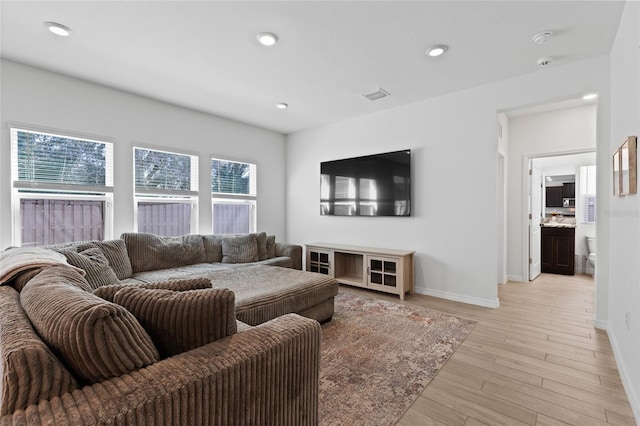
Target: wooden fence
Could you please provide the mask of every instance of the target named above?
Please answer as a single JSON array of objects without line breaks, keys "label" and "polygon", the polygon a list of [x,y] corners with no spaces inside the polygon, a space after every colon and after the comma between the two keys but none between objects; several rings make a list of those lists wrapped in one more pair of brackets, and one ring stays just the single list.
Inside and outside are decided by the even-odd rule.
[{"label": "wooden fence", "polygon": [[138,232],[144,232],[164,236],[178,236],[190,233],[191,223],[191,204],[187,203],[168,203],[146,202],[138,202]]},{"label": "wooden fence", "polygon": [[[21,226],[21,241],[23,246],[38,246],[77,241],[104,240],[104,201],[37,199],[22,199],[20,204]],[[146,232],[164,236],[177,236],[190,233],[191,217],[191,203],[161,203],[139,202],[138,207],[138,232]],[[250,228],[251,205],[244,203],[213,203],[214,234],[229,234],[248,233]]]},{"label": "wooden fence", "polygon": [[21,199],[20,205],[21,227],[21,242],[23,246],[38,246],[75,241],[98,240],[104,239],[104,201],[70,200],[38,199]]},{"label": "wooden fence", "polygon": [[233,204],[233,203],[213,203],[213,227],[214,234],[233,234],[248,233],[250,224],[250,204],[244,203]]}]

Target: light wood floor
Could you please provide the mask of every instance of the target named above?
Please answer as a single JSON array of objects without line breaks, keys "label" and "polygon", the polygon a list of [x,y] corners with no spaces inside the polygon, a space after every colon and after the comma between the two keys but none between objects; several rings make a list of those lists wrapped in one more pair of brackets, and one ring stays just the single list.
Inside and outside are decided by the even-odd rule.
[{"label": "light wood floor", "polygon": [[[593,328],[594,282],[590,276],[582,275],[573,277],[548,274],[543,274],[531,283],[510,283],[499,287],[500,309],[490,309],[419,295],[408,297],[404,303],[421,306],[477,321],[476,327],[397,424],[401,426],[428,425],[606,425],[636,425],[618,373],[613,353],[606,332]],[[364,293],[368,296],[398,302],[398,297],[341,286],[342,290]]]}]

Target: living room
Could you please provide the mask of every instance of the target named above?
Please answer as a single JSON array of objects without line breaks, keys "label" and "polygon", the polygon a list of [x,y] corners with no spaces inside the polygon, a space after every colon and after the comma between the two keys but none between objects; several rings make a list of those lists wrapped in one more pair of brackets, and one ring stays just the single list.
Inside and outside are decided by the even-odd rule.
[{"label": "living room", "polygon": [[[640,420],[640,300],[638,259],[640,255],[639,196],[615,197],[611,193],[611,154],[627,136],[639,134],[640,103],[638,2],[629,1],[620,6],[621,18],[609,51],[572,62],[558,62],[542,70],[534,62],[530,72],[501,78],[392,108],[364,109],[362,115],[294,131],[276,130],[174,104],[169,97],[157,99],[114,88],[100,80],[90,81],[49,70],[36,60],[23,64],[18,54],[6,54],[13,43],[43,43],[42,21],[62,19],[50,16],[35,19],[29,37],[5,33],[10,2],[3,2],[3,35],[0,167],[0,249],[14,244],[12,194],[10,125],[17,125],[43,131],[62,132],[114,142],[114,150],[113,237],[135,229],[132,147],[136,143],[197,153],[200,157],[197,232],[206,233],[212,230],[211,193],[204,189],[210,179],[208,164],[211,156],[255,163],[258,169],[257,195],[257,229],[276,235],[281,240],[302,244],[318,241],[415,250],[415,293],[498,309],[498,258],[497,181],[498,157],[497,114],[505,110],[575,98],[591,92],[598,93],[597,134],[598,199],[598,266],[595,277],[596,287],[595,324],[608,334],[635,418]],[[319,162],[409,148],[413,155],[413,210],[410,218],[340,218],[319,216]],[[125,78],[130,73],[145,73],[143,63],[128,68],[114,67],[108,71]],[[45,41],[53,52],[65,52],[63,43],[81,35],[76,33],[68,40]],[[297,119],[295,101],[286,110],[270,112],[279,123],[281,111]],[[630,313],[630,327],[625,326],[625,312]],[[216,71],[202,73],[213,80]],[[188,75],[190,64],[183,64],[183,72]]]}]

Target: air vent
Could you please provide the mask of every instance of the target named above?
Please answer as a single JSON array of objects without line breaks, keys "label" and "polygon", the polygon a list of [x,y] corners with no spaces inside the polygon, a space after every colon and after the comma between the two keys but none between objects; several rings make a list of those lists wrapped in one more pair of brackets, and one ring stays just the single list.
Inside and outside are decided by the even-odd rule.
[{"label": "air vent", "polygon": [[380,88],[370,92],[362,93],[362,95],[366,98],[371,101],[374,101],[390,96],[390,94],[384,90]]}]

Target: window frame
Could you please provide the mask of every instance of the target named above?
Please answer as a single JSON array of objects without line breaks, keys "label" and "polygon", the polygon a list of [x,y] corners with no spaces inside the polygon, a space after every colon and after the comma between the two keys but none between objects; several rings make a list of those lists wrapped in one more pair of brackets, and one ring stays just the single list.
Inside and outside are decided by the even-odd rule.
[{"label": "window frame", "polygon": [[[132,148],[133,184],[134,232],[138,232],[139,226],[139,203],[178,204],[190,204],[190,215],[189,234],[194,234],[198,233],[199,226],[198,222],[199,188],[199,163],[200,159],[198,153],[184,150],[169,149],[165,147],[158,146],[140,143],[133,143]],[[190,171],[190,190],[182,190],[143,188],[139,189],[136,185],[136,149],[146,150],[179,155],[190,157],[191,170]]]},{"label": "window frame", "polygon": [[[113,238],[113,215],[114,211],[113,196],[114,144],[112,139],[102,136],[85,134],[78,132],[10,122],[8,126],[10,135],[11,175],[11,241],[14,246],[22,246],[22,218],[20,212],[20,206],[23,199],[72,200],[100,201],[104,203],[103,212],[103,238],[107,240]],[[22,132],[45,135],[94,143],[100,143],[105,145],[105,186],[80,185],[39,182],[20,181],[18,174],[18,132]]]},{"label": "window frame", "polygon": [[[212,232],[215,232],[215,204],[246,204],[250,206],[249,215],[248,233],[257,232],[257,214],[258,204],[257,199],[258,193],[257,189],[258,185],[258,167],[257,163],[230,158],[221,158],[221,156],[211,155],[209,165],[209,181],[211,193],[211,220]],[[241,194],[213,191],[213,161],[222,161],[249,165],[252,169],[253,178],[250,182],[250,187],[249,194]]]},{"label": "window frame", "polygon": [[[592,225],[597,223],[597,166],[594,164],[579,166],[580,187],[579,185],[578,191],[580,196],[580,223]],[[587,209],[589,201],[593,201],[593,221],[589,221],[587,217]],[[589,175],[591,172],[595,175],[591,181],[592,185],[589,184]],[[589,192],[590,186],[593,186],[593,191]]]}]

